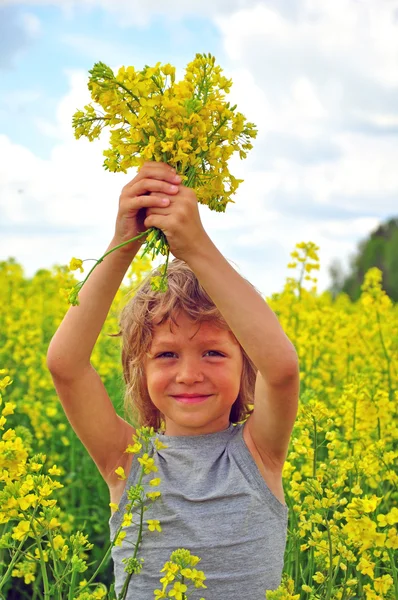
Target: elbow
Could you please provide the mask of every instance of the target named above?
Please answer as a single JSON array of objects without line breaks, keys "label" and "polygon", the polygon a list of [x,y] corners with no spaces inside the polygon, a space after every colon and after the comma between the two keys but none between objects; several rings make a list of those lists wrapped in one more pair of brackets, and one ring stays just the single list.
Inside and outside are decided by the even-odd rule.
[{"label": "elbow", "polygon": [[57,358],[55,354],[53,353],[48,352],[46,358],[46,364],[47,368],[51,374],[53,376],[54,376],[61,373],[61,372],[65,372],[65,369],[59,357]]},{"label": "elbow", "polygon": [[268,378],[269,383],[277,387],[291,384],[293,380],[294,381],[300,379],[300,371],[299,360],[297,355],[294,349],[294,353],[291,353],[291,358],[279,364],[272,376]]},{"label": "elbow", "polygon": [[46,356],[46,366],[53,378],[64,379],[69,379],[72,373],[74,373],[76,369],[76,361],[71,361],[70,357],[59,351],[57,352],[54,347],[53,349],[49,350]]}]

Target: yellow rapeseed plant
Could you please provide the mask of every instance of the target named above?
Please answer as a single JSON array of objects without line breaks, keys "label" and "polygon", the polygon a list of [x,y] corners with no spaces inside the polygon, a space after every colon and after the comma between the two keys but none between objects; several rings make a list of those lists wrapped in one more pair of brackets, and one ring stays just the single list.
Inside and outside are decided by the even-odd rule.
[{"label": "yellow rapeseed plant", "polygon": [[[301,385],[299,409],[283,471],[285,497],[289,510],[288,536],[282,582],[277,590],[264,590],[267,600],[363,600],[395,600],[398,596],[397,472],[398,404],[398,307],[383,292],[381,271],[372,268],[365,275],[360,299],[353,303],[345,293],[333,298],[329,292],[319,293],[312,273],[319,268],[318,247],[310,242],[296,244],[289,265],[292,276],[288,277],[284,288],[267,299],[299,354]],[[25,277],[21,266],[11,259],[0,263],[0,552],[0,596],[6,597],[9,591],[29,593],[33,597],[58,600],[57,589],[74,589],[73,600],[114,599],[111,580],[106,585],[95,580],[109,557],[108,541],[104,527],[108,514],[109,495],[99,473],[92,470],[92,460],[72,430],[58,401],[45,360],[48,345],[65,312],[65,299],[58,288],[69,289],[77,282],[66,266],[37,272],[32,278]],[[122,401],[120,353],[120,338],[110,337],[118,331],[118,314],[126,298],[151,270],[148,256],[134,263],[128,275],[129,284],[119,289],[91,359],[116,405]],[[199,600],[207,591],[193,583],[207,581],[193,565],[183,566],[171,557],[161,574],[155,598],[187,596]],[[142,458],[141,471],[146,485],[144,502],[155,502],[161,492],[161,483],[149,457],[143,437],[136,436],[126,449]],[[111,542],[121,544],[139,506],[134,504],[135,490],[130,489],[119,537]],[[144,556],[138,555],[126,565],[126,580],[130,576],[132,590]],[[155,517],[143,523],[142,535],[161,536],[165,533]]]}]

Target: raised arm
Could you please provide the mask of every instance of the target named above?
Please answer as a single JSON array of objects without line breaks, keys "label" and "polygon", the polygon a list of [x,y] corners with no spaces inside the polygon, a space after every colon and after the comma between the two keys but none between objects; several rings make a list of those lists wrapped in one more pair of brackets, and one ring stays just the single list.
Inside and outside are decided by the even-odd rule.
[{"label": "raised arm", "polygon": [[[88,451],[108,485],[112,485],[116,477],[113,472],[114,465],[122,465],[127,456],[123,453],[130,441],[135,428],[118,416],[99,376],[90,362],[92,352],[115,295],[129,266],[143,243],[142,238],[109,254],[93,271],[79,293],[79,305],[70,307],[50,343],[47,354],[47,366],[51,373],[56,390],[67,417],[77,435]],[[167,181],[171,182],[172,172],[169,166],[162,163],[147,163],[132,182],[124,186],[120,199],[114,237],[109,245],[107,251],[145,231],[143,223],[146,207],[161,207],[161,195],[144,195],[151,192],[172,194]]]},{"label": "raised arm", "polygon": [[[95,269],[81,290],[79,297],[80,305],[70,307],[51,342],[47,354],[47,365],[51,373],[56,391],[69,422],[93,459],[105,481],[111,486],[113,481],[112,467],[122,455],[134,432],[134,428],[118,416],[98,374],[90,362],[91,354],[115,295],[127,270],[139,247],[137,245],[129,254],[118,250],[110,254]],[[117,245],[115,240],[108,246],[108,250]]]}]

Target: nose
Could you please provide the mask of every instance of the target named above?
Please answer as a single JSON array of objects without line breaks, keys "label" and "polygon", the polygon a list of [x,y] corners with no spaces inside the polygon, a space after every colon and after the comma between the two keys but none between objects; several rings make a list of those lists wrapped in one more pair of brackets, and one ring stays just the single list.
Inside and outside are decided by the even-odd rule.
[{"label": "nose", "polygon": [[191,384],[196,382],[203,381],[203,373],[199,362],[195,360],[185,360],[181,361],[178,367],[176,378],[176,383],[182,383]]}]

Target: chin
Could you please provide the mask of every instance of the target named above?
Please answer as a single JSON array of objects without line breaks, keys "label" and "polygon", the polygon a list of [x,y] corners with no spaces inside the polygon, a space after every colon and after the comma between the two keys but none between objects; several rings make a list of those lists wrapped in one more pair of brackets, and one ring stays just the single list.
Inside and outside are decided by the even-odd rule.
[{"label": "chin", "polygon": [[202,428],[212,424],[217,421],[217,422],[221,422],[225,419],[228,424],[229,420],[229,415],[216,415],[202,414],[198,411],[197,413],[193,412],[188,412],[184,415],[179,414],[174,416],[174,418],[167,417],[166,423],[167,425],[167,421],[181,427],[194,429],[198,428]]}]

